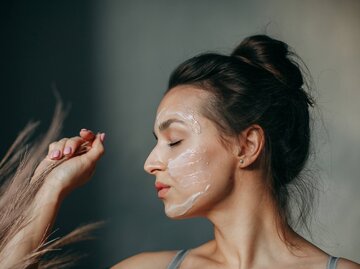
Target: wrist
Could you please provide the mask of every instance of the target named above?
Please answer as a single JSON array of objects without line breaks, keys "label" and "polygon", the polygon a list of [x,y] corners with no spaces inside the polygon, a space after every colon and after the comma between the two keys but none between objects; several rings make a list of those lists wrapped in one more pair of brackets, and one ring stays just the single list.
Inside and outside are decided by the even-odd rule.
[{"label": "wrist", "polygon": [[62,187],[57,185],[58,184],[52,184],[48,182],[45,181],[43,185],[39,190],[36,196],[37,203],[43,204],[46,203],[61,203],[62,200],[66,197],[66,193],[68,193]]}]

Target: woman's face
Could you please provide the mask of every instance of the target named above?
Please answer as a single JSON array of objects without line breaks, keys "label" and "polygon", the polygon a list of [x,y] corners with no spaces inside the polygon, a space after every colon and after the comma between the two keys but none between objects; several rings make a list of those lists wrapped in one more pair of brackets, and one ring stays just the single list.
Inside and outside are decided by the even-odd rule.
[{"label": "woman's face", "polygon": [[[200,114],[202,103],[207,101],[209,93],[191,86],[177,86],[165,95],[160,104],[158,109],[154,127],[154,133],[157,138],[157,143],[145,162],[144,168],[149,173],[156,176],[156,185],[159,190],[158,195],[163,201],[165,206],[165,213],[172,218],[180,218],[203,215],[210,210],[219,202],[224,199],[231,189],[233,175],[236,163],[235,155],[221,143],[219,133],[214,123]],[[170,187],[161,189],[161,183]]]}]

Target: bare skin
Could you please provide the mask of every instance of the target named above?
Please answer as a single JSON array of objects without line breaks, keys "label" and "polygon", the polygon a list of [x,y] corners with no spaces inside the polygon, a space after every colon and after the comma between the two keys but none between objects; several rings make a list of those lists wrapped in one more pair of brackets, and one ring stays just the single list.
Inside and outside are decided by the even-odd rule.
[{"label": "bare skin", "polygon": [[[304,239],[289,228],[286,231],[289,241],[298,247],[292,248],[287,246],[279,235],[277,228],[279,224],[276,220],[277,208],[264,183],[265,177],[262,167],[261,156],[264,145],[264,133],[260,126],[254,125],[246,129],[237,137],[230,138],[227,145],[221,142],[220,134],[215,124],[201,114],[201,109],[207,93],[190,86],[179,86],[168,92],[159,105],[158,114],[162,113],[155,124],[154,132],[159,142],[150,154],[144,166],[145,170],[156,177],[156,181],[160,181],[170,186],[169,191],[162,198],[166,213],[170,218],[179,219],[194,217],[205,217],[214,224],[214,239],[198,247],[192,249],[181,265],[180,269],[210,268],[230,269],[237,268],[246,269],[284,268],[325,269],[329,255]],[[82,130],[79,136],[68,139],[63,139],[50,145],[48,156],[38,168],[40,170],[49,163],[66,158],[65,162],[53,170],[47,179],[36,200],[34,215],[38,215],[36,225],[30,225],[24,233],[23,238],[30,234],[34,235],[24,244],[19,257],[27,253],[40,242],[48,227],[54,220],[61,201],[74,189],[87,182],[93,173],[97,162],[104,152],[103,135],[95,135],[87,130]],[[113,266],[114,269],[166,269],[176,251],[142,253],[128,258]],[[340,258],[337,269],[360,269],[359,264]],[[89,142],[88,151],[79,156],[73,155],[84,142]],[[159,126],[170,117],[185,123],[173,122],[160,132]],[[171,210],[176,206],[187,204],[180,210]],[[176,172],[182,168],[186,173],[182,175]],[[72,149],[68,155],[65,150],[69,145]],[[191,152],[184,157],[180,158],[184,152]],[[194,175],[189,170],[194,169]]]}]

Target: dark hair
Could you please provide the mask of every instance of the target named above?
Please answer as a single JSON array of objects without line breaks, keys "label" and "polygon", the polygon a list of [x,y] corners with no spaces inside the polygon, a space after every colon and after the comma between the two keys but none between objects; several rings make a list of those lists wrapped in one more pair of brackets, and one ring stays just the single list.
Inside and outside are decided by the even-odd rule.
[{"label": "dark hair", "polygon": [[312,197],[307,191],[299,176],[304,167],[309,155],[310,137],[310,127],[309,106],[313,106],[314,102],[308,93],[304,89],[305,81],[300,66],[295,60],[296,54],[290,51],[287,44],[264,35],[256,35],[245,38],[230,56],[213,53],[201,54],[186,61],[176,68],[170,77],[167,92],[179,85],[193,85],[207,91],[211,92],[210,104],[205,109],[205,115],[216,123],[224,135],[238,134],[243,130],[253,124],[261,126],[265,134],[265,147],[264,151],[265,167],[269,175],[268,182],[279,210],[279,216],[285,225],[294,224],[289,207],[290,200],[293,196],[293,190],[290,185],[296,185],[295,189],[300,192],[297,221],[306,225],[306,213],[311,209],[308,197]]}]

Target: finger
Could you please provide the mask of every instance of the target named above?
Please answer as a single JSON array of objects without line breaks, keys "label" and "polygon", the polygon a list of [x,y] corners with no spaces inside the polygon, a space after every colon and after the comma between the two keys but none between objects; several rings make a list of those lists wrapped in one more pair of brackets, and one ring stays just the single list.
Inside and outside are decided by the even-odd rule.
[{"label": "finger", "polygon": [[68,139],[69,138],[64,138],[56,142],[51,143],[49,146],[49,148],[48,157],[53,160],[58,160],[62,158],[63,154],[62,155],[63,149],[65,144]]},{"label": "finger", "polygon": [[87,141],[85,140],[81,137],[77,136],[67,140],[65,144],[62,152],[64,156],[69,157],[73,155],[74,153],[78,151],[79,147]]},{"label": "finger", "polygon": [[95,135],[91,130],[83,129],[80,132],[80,137],[81,137],[86,140],[91,142],[95,139]]},{"label": "finger", "polygon": [[76,152],[74,152],[73,156],[76,156],[81,155],[88,152],[91,148],[91,146],[90,142],[86,141],[85,143],[81,144],[79,148],[78,148]]},{"label": "finger", "polygon": [[101,133],[103,134],[97,134],[94,141],[93,140],[92,146],[88,153],[86,155],[90,160],[91,161],[95,162],[100,159],[100,157],[104,154],[105,150],[103,143],[103,142],[105,138],[105,133]]}]

